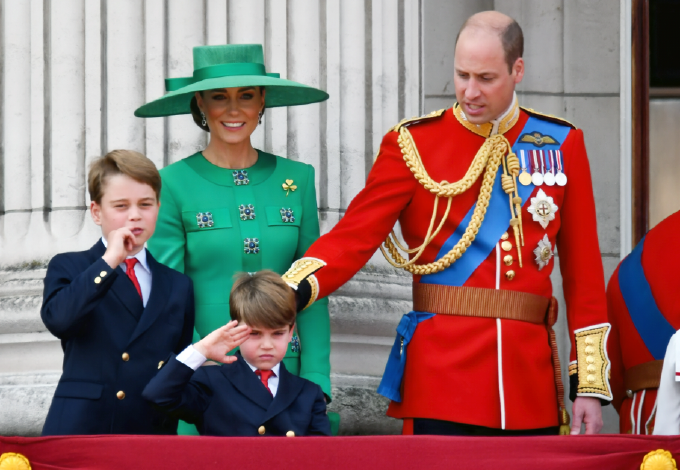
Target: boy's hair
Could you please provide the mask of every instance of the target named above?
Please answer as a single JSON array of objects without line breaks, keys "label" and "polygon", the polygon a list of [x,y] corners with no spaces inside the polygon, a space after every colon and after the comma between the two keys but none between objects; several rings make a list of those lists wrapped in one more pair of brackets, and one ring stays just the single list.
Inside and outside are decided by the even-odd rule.
[{"label": "boy's hair", "polygon": [[139,152],[128,150],[114,150],[101,157],[96,159],[91,163],[88,176],[88,188],[91,200],[99,204],[101,203],[107,178],[119,174],[123,174],[141,183],[149,185],[154,190],[157,200],[160,200],[161,182],[161,177],[156,167],[153,162]]},{"label": "boy's hair", "polygon": [[230,296],[229,303],[231,319],[242,322],[251,327],[256,327],[272,329],[278,329],[284,327],[292,327],[295,322],[296,314],[296,304],[294,292],[279,275],[269,270],[263,270],[253,274],[243,274],[238,276],[233,285]]}]

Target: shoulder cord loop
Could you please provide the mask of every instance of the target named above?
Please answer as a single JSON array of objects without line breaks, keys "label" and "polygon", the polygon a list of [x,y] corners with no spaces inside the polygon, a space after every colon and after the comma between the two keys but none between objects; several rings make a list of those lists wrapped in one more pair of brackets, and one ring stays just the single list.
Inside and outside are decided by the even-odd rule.
[{"label": "shoulder cord loop", "polygon": [[[519,172],[519,163],[516,156],[511,153],[508,157],[507,168],[504,158],[505,154],[511,151],[511,145],[503,135],[498,134],[486,139],[474,158],[464,177],[459,181],[452,183],[445,181],[437,183],[428,175],[411,134],[405,125],[398,126],[399,136],[398,141],[405,162],[420,184],[426,189],[435,195],[434,209],[428,230],[423,243],[417,248],[407,249],[398,240],[393,229],[380,249],[387,261],[396,268],[402,268],[416,275],[432,274],[443,270],[459,259],[474,240],[484,218],[492,192],[495,178],[501,162],[504,170],[503,189],[509,195],[512,218],[510,223],[515,233],[515,238],[519,248],[519,234],[522,230],[520,212],[521,200],[518,196],[515,178]],[[451,205],[452,198],[468,190],[478,178],[484,172],[482,187],[471,220],[462,237],[448,253],[437,261],[423,265],[415,264],[431,241],[437,236],[448,217]],[[436,230],[432,234],[440,197],[448,198],[446,212]],[[407,253],[416,255],[410,260],[405,259],[396,247]],[[514,202],[518,215],[513,209]]]}]

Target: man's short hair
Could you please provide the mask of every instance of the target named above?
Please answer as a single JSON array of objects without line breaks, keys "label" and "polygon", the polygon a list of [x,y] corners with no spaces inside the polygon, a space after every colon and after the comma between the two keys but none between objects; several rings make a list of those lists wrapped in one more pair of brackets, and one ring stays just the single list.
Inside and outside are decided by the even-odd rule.
[{"label": "man's short hair", "polygon": [[512,73],[512,68],[517,59],[523,56],[524,39],[522,30],[518,23],[513,19],[503,31],[500,36],[504,51],[506,62],[509,68],[509,72]]},{"label": "man's short hair", "polygon": [[88,188],[91,200],[100,204],[105,190],[105,186],[108,178],[120,174],[125,175],[141,183],[149,185],[154,190],[157,200],[160,198],[161,184],[161,177],[156,167],[153,162],[139,152],[128,150],[114,150],[101,157],[96,159],[91,163],[88,176]]},{"label": "man's short hair", "polygon": [[256,273],[239,275],[233,285],[229,299],[230,315],[232,320],[236,320],[254,328],[278,329],[285,327],[292,327],[296,318],[296,304],[294,292],[279,275],[269,270],[263,270]]},{"label": "man's short hair", "polygon": [[[523,57],[524,40],[522,30],[518,23],[513,18],[510,23],[505,27],[499,29],[489,25],[484,26],[498,33],[504,50],[505,59],[510,73],[512,73],[512,68],[517,59]],[[471,22],[469,17],[461,28],[456,38],[456,45],[461,33],[469,26],[477,25]]]}]

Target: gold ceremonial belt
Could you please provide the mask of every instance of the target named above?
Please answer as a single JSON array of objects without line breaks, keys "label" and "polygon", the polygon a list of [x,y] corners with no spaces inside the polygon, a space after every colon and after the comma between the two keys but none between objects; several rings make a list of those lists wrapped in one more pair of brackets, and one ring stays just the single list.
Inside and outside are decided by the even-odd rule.
[{"label": "gold ceremonial belt", "polygon": [[495,318],[524,321],[536,324],[545,324],[546,315],[551,300],[538,295],[515,291],[468,287],[460,287],[432,284],[413,283],[413,310],[439,314],[489,318]]},{"label": "gold ceremonial belt", "polygon": [[663,364],[663,360],[654,360],[634,366],[625,371],[624,380],[624,386],[626,391],[630,391],[631,394],[641,390],[659,387]]}]

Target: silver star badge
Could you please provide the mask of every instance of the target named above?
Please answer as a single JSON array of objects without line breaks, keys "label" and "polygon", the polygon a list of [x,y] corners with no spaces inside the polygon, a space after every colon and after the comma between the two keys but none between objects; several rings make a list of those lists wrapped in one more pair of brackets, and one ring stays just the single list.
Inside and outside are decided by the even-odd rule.
[{"label": "silver star badge", "polygon": [[535,256],[536,256],[535,260],[538,265],[539,271],[545,267],[553,256],[553,252],[551,244],[546,234],[543,239],[539,241],[538,246],[534,251]]},{"label": "silver star badge", "polygon": [[539,189],[536,197],[531,198],[531,204],[527,211],[532,214],[533,220],[539,222],[544,229],[548,226],[549,222],[555,219],[555,213],[558,209],[558,207],[554,202],[553,198],[546,195],[542,189]]}]

